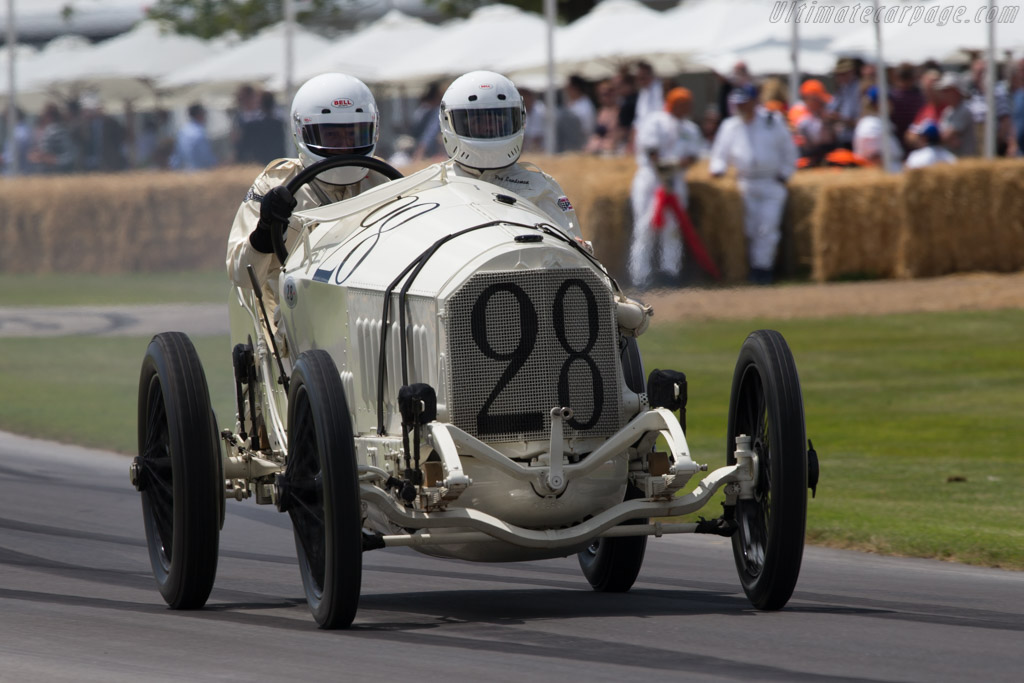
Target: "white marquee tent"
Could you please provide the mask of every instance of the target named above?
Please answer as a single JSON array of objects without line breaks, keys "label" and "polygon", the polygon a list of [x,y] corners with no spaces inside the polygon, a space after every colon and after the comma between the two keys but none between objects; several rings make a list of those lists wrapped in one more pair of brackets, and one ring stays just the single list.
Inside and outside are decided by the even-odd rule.
[{"label": "white marquee tent", "polygon": [[[172,72],[158,82],[159,87],[179,91],[179,96],[196,97],[212,94],[221,95],[238,85],[246,83],[265,83],[276,79],[285,80],[285,26],[283,22],[266,29],[255,36],[208,59]],[[294,48],[295,62],[299,64],[313,60],[329,50],[332,43],[316,34],[296,25],[294,29]]]},{"label": "white marquee tent", "polygon": [[[440,35],[441,28],[393,9],[376,21],[362,29],[342,39],[321,54],[296,65],[295,82],[300,83],[320,73],[339,71],[352,75],[368,83],[375,83],[380,79],[383,66],[395,60],[398,55],[434,40]],[[284,90],[284,78],[275,78],[269,84],[272,90]]]},{"label": "white marquee tent", "polygon": [[546,41],[546,23],[540,16],[511,6],[498,4],[478,8],[464,21],[446,23],[436,37],[407,52],[392,63],[382,65],[380,82],[413,86],[421,86],[431,81],[459,75],[468,71],[482,69],[497,69],[507,55],[519,52],[542,52]]},{"label": "white marquee tent", "polygon": [[154,21],[143,21],[127,32],[86,49],[73,59],[32,62],[30,70],[20,87],[26,93],[54,88],[67,89],[89,89],[104,99],[130,99],[152,95],[154,81],[182,66],[206,60],[217,51],[211,43],[194,37],[175,34],[166,26]]},{"label": "white marquee tent", "polygon": [[[25,92],[25,83],[34,81],[39,74],[52,73],[63,66],[80,59],[92,49],[92,44],[85,38],[75,35],[64,35],[52,40],[37,52],[30,54],[22,54],[15,58],[15,81],[18,91],[18,106],[28,111],[36,111],[42,108],[48,98],[48,84],[39,87],[34,91]],[[5,67],[0,75],[0,100],[7,101],[9,89],[8,73],[5,60]]]},{"label": "white marquee tent", "polygon": [[[969,0],[958,5],[937,1],[922,3],[918,21],[911,21],[912,14],[897,22],[898,15],[883,15],[882,34],[885,61],[889,63],[905,61],[919,63],[930,58],[947,63],[964,62],[966,51],[983,51],[987,48],[989,24],[985,12],[987,7],[994,4],[997,9],[995,25],[995,42],[997,51],[1009,50],[1018,51],[1024,49],[1024,10],[1018,5],[1009,5],[981,0]],[[874,24],[858,24],[858,29],[831,42],[830,48],[834,53],[873,56],[875,47]],[[886,21],[885,16],[890,16],[895,21]]]},{"label": "white marquee tent", "polygon": [[[609,76],[619,62],[642,58],[653,59],[661,55],[648,52],[642,36],[650,31],[663,17],[662,13],[652,10],[636,0],[605,0],[586,15],[567,26],[556,28],[554,35],[554,60],[560,78],[574,72],[590,78]],[[509,73],[514,79],[534,78],[538,74],[546,73],[546,44],[542,44],[542,50],[522,50],[511,53],[497,65],[498,70]]]}]

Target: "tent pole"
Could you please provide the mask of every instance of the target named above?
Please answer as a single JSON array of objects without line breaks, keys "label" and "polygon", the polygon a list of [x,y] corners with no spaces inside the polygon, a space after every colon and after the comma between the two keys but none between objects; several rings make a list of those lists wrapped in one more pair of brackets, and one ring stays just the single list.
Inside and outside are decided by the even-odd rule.
[{"label": "tent pole", "polygon": [[798,0],[793,0],[793,19],[791,23],[790,49],[791,69],[789,80],[789,106],[793,106],[799,99],[800,76],[799,61],[799,37],[796,8]]},{"label": "tent pole", "polygon": [[284,126],[281,132],[284,137],[284,150],[291,150],[290,119],[291,104],[294,92],[294,84],[293,80],[294,70],[294,36],[295,12],[293,0],[284,0],[285,37],[284,44],[285,48],[284,61],[284,103],[285,111],[289,113],[284,118]]},{"label": "tent pole", "polygon": [[7,172],[11,175],[18,175],[20,171],[18,155],[16,147],[15,129],[17,124],[16,111],[17,107],[16,72],[16,50],[17,36],[14,4],[14,0],[7,0],[7,24],[6,39],[8,50],[8,90],[6,120],[7,124],[7,143],[6,148],[12,158],[5,160],[7,164]]},{"label": "tent pole", "polygon": [[555,154],[557,150],[556,131],[556,110],[554,56],[554,32],[556,17],[556,0],[544,0],[544,12],[547,25],[546,47],[547,53],[547,84],[545,94],[545,110],[544,145],[545,153],[549,155]]},{"label": "tent pole", "polygon": [[879,116],[882,122],[883,136],[881,144],[883,169],[886,173],[891,169],[893,160],[892,156],[894,151],[890,148],[889,141],[891,123],[888,96],[887,69],[883,56],[882,21],[879,12],[878,0],[873,0],[874,10],[876,48],[876,81],[878,93]]},{"label": "tent pole", "polygon": [[987,18],[993,19],[988,25],[985,84],[986,115],[984,128],[985,134],[984,155],[987,160],[995,157],[997,132],[996,127],[995,94],[995,71],[996,67],[995,54],[995,18],[987,14]]}]

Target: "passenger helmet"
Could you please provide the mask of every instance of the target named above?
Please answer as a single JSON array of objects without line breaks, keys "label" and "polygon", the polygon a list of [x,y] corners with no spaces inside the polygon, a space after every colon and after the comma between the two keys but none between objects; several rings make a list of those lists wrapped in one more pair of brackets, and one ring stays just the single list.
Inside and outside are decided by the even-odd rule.
[{"label": "passenger helmet", "polygon": [[[301,163],[305,167],[330,156],[341,154],[352,154],[372,156],[378,137],[378,108],[370,89],[358,78],[338,73],[327,73],[314,77],[301,86],[293,98],[290,117],[293,136]],[[367,168],[347,167],[327,170],[318,177],[331,184],[345,185],[358,182],[368,174]]]},{"label": "passenger helmet", "polygon": [[481,170],[504,168],[516,162],[522,151],[526,113],[522,97],[511,81],[502,75],[488,71],[474,71],[461,76],[450,85],[441,101],[439,115],[443,141],[447,154],[461,165]]}]

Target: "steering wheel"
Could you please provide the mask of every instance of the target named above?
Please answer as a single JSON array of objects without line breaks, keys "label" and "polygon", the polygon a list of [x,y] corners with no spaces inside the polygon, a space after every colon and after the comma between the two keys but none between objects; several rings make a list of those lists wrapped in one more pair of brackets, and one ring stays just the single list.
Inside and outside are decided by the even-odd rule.
[{"label": "steering wheel", "polygon": [[[345,154],[340,154],[323,159],[307,167],[286,183],[285,188],[294,196],[298,190],[310,182],[323,172],[335,168],[355,166],[378,172],[390,180],[394,180],[404,177],[402,173],[389,164],[376,158],[363,155]],[[271,238],[274,251],[281,264],[285,264],[288,254],[284,237],[284,231],[271,230]]]}]

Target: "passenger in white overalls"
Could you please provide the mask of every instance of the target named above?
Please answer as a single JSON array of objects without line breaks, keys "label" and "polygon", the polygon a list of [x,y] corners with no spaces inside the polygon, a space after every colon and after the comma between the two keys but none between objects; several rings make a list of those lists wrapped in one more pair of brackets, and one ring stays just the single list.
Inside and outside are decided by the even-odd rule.
[{"label": "passenger in white overalls", "polygon": [[650,112],[638,126],[635,140],[637,169],[631,188],[631,201],[634,221],[629,260],[629,273],[632,284],[640,290],[650,287],[656,240],[660,248],[659,271],[669,276],[674,284],[679,279],[683,258],[683,244],[679,225],[670,211],[665,211],[663,227],[657,229],[653,224],[656,192],[662,187],[677,198],[681,207],[686,208],[688,201],[685,173],[687,168],[707,150],[699,126],[688,118],[692,105],[692,97],[688,88],[676,87],[666,95],[664,109]]},{"label": "passenger in white overalls", "polygon": [[512,82],[503,75],[488,71],[475,71],[463,75],[452,82],[442,98],[439,114],[443,144],[451,159],[445,163],[449,174],[477,178],[501,187],[537,205],[555,225],[589,249],[589,244],[583,241],[575,211],[570,201],[556,181],[536,167],[518,162],[524,142],[526,113],[523,98]]},{"label": "passenger in white overalls", "polygon": [[796,169],[797,151],[785,122],[779,115],[757,108],[757,89],[749,85],[734,89],[729,95],[729,101],[736,106],[737,114],[723,121],[712,146],[710,157],[710,173],[715,176],[722,176],[730,165],[736,169],[745,210],[744,221],[745,233],[748,239],[749,279],[757,284],[771,284],[780,235],[780,225],[787,195],[786,183]]},{"label": "passenger in white overalls", "polygon": [[[451,159],[443,164],[452,176],[477,178],[500,187],[533,203],[543,212],[554,226],[560,229],[588,253],[593,254],[592,245],[583,239],[576,214],[570,201],[554,178],[534,166],[519,162],[525,133],[525,109],[522,97],[511,81],[500,74],[488,71],[476,71],[465,74],[452,82],[442,99],[439,114],[443,143]],[[647,328],[652,311],[651,307],[619,295],[616,299],[616,315],[621,334],[638,337]]]}]

